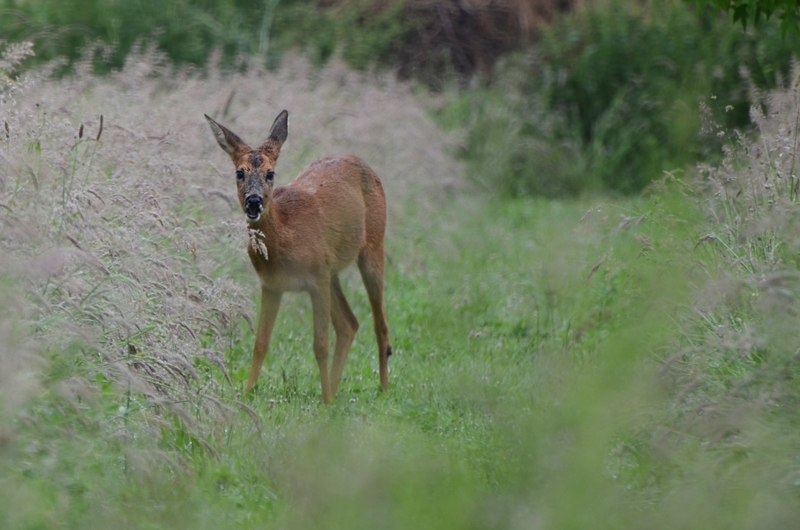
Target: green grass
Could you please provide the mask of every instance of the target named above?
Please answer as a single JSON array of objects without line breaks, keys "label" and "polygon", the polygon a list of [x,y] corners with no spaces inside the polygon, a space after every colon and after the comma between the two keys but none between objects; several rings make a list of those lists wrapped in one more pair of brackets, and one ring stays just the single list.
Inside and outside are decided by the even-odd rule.
[{"label": "green grass", "polygon": [[[5,528],[579,528],[792,528],[800,512],[798,425],[800,281],[796,220],[797,88],[768,95],[769,117],[752,114],[762,136],[754,143],[719,126],[731,140],[725,164],[701,170],[698,182],[663,181],[638,198],[585,197],[575,201],[490,198],[464,183],[462,169],[447,154],[459,141],[443,137],[405,87],[386,82],[383,93],[335,70],[322,70],[309,88],[307,66],[261,75],[176,81],[171,90],[147,76],[153,61],[145,57],[115,78],[8,79],[2,88],[7,110],[0,191],[0,527]],[[231,118],[251,138],[288,92],[299,144],[280,155],[282,180],[321,152],[357,151],[370,160],[384,181],[390,206],[386,292],[393,347],[388,395],[378,388],[376,349],[366,297],[355,270],[345,272],[342,283],[361,325],[334,405],[323,407],[313,354],[310,303],[304,295],[286,296],[262,378],[253,395],[242,395],[250,364],[257,282],[244,254],[244,225],[218,152],[197,108],[221,108],[232,84],[238,91]],[[445,105],[445,121],[456,121],[464,109]],[[107,130],[100,141],[92,138],[102,112]],[[498,152],[485,148],[482,167],[490,168]],[[93,135],[77,138],[82,123]]]},{"label": "green grass", "polygon": [[[668,448],[655,446],[654,433],[668,416],[669,393],[656,382],[656,357],[674,339],[678,325],[672,317],[688,299],[692,209],[681,201],[655,197],[646,200],[569,203],[523,200],[481,203],[478,199],[455,198],[434,214],[407,219],[392,228],[388,242],[387,304],[395,354],[390,360],[390,393],[379,391],[376,349],[366,297],[355,271],[345,273],[344,287],[362,325],[351,353],[342,385],[332,407],[321,406],[317,369],[311,352],[310,303],[301,295],[286,297],[262,378],[252,396],[242,397],[253,339],[249,331],[225,353],[234,387],[218,398],[231,407],[225,421],[211,427],[203,439],[179,419],[100,377],[82,399],[64,388],[71,374],[84,373],[92,352],[53,352],[44,394],[13,420],[13,434],[0,452],[0,526],[7,528],[107,528],[114,525],[136,528],[507,528],[544,526],[548,528],[631,527],[652,517],[651,526],[672,528],[682,515],[667,516],[694,465],[713,462],[698,443],[687,439]],[[736,490],[693,510],[709,517],[706,527],[747,527],[746,521],[727,518],[715,526],[713,518],[751,489],[720,476],[712,485]],[[202,359],[194,363],[203,380],[227,382],[218,367]],[[189,408],[203,421],[201,393]],[[255,412],[256,421],[236,401],[241,400]],[[162,436],[152,436],[153,420]]]}]

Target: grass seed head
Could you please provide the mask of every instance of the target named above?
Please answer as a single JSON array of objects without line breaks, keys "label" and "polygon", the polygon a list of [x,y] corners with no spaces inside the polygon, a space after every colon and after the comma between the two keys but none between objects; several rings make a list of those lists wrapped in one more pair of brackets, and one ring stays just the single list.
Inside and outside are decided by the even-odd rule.
[{"label": "grass seed head", "polygon": [[[412,202],[417,212],[434,207],[447,188],[463,181],[463,168],[449,156],[454,141],[442,134],[407,86],[387,74],[376,81],[335,61],[318,72],[304,58],[287,58],[279,70],[267,72],[255,62],[237,73],[222,73],[212,65],[205,77],[189,70],[175,70],[151,45],[129,55],[124,68],[106,77],[94,76],[90,67],[97,50],[87,52],[87,60],[69,77],[52,77],[53,64],[32,70],[0,89],[5,135],[0,160],[5,170],[0,173],[0,275],[13,285],[10,296],[25,300],[14,326],[37,331],[17,338],[4,317],[0,335],[0,396],[30,396],[16,387],[28,385],[25,367],[39,349],[61,352],[69,343],[91,362],[94,370],[158,408],[166,407],[201,429],[203,415],[220,416],[219,397],[233,390],[225,358],[202,353],[223,351],[241,338],[239,321],[252,322],[255,310],[246,247],[250,245],[267,258],[268,248],[261,238],[240,221],[233,175],[212,169],[222,163],[203,120],[203,111],[221,113],[250,139],[262,138],[267,132],[264,120],[278,108],[303,109],[294,113],[293,132],[278,168],[282,185],[315,159],[323,155],[354,152],[364,157],[382,178],[390,207],[390,223]],[[0,69],[6,71],[23,59],[31,47],[6,45]],[[81,140],[87,123],[98,127],[94,142],[74,142],[76,129]],[[224,377],[212,377],[195,366],[203,358]],[[191,414],[181,403],[198,403]]]}]

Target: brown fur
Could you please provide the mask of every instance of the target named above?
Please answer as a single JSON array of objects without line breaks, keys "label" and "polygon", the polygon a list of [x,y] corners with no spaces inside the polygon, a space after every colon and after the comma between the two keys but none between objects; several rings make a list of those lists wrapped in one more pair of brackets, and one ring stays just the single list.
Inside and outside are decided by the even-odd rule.
[{"label": "brown fur", "polygon": [[[266,355],[282,295],[285,291],[305,291],[311,295],[314,318],[314,351],[320,372],[323,402],[330,403],[337,390],[348,353],[358,327],[358,322],[342,292],[338,273],[356,260],[370,300],[379,351],[380,382],[384,390],[388,390],[388,360],[391,350],[383,298],[384,260],[383,244],[386,219],[385,195],[380,180],[364,161],[353,155],[329,157],[314,162],[286,186],[274,188],[270,175],[274,170],[281,147],[288,134],[288,113],[284,110],[275,120],[268,140],[255,151],[233,133],[206,116],[220,147],[229,154],[236,168],[240,203],[246,213],[255,211],[255,207],[246,203],[260,199],[264,203],[258,218],[248,217],[250,228],[257,231],[258,244],[248,245],[248,253],[261,282],[262,296],[260,316],[247,392],[254,387]],[[336,335],[332,367],[328,367],[329,327],[332,322]]]}]

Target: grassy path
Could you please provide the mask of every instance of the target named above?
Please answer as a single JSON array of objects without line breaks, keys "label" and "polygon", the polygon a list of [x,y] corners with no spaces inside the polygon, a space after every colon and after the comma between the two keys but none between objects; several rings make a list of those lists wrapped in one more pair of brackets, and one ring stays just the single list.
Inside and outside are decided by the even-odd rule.
[{"label": "grassy path", "polygon": [[[391,359],[391,393],[380,393],[368,304],[353,270],[343,281],[362,326],[346,368],[345,379],[333,407],[321,407],[315,363],[310,352],[310,303],[302,296],[289,297],[279,316],[273,348],[254,396],[237,406],[248,369],[252,335],[248,330],[225,354],[233,389],[226,385],[223,371],[202,358],[195,361],[199,390],[211,379],[227,390],[217,397],[230,411],[202,440],[171,414],[155,421],[149,402],[116,392],[100,379],[105,392],[71,406],[58,396],[64,378],[51,368],[50,389],[21,420],[7,455],[2,459],[5,525],[16,528],[105,527],[118,520],[137,528],[262,528],[266,527],[389,528],[535,527],[544,516],[550,528],[589,524],[598,517],[627,519],[651,487],[627,490],[654,475],[643,456],[625,452],[625,436],[642,443],[632,423],[659,412],[664,397],[653,391],[656,354],[671,326],[668,319],[652,320],[674,309],[682,294],[681,257],[673,254],[675,264],[665,267],[662,258],[675,250],[675,242],[660,225],[669,219],[658,201],[565,203],[536,201],[501,202],[459,198],[450,201],[434,216],[403,219],[392,228],[387,303],[396,355]],[[143,423],[159,421],[160,441],[154,439]],[[570,502],[584,503],[585,512],[569,508]]]}]

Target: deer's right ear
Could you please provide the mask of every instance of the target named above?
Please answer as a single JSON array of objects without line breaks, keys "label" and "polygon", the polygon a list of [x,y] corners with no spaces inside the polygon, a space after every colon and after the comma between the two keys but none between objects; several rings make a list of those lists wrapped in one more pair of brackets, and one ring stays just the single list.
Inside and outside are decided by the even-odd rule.
[{"label": "deer's right ear", "polygon": [[250,149],[238,136],[223,126],[219,124],[207,115],[203,114],[206,118],[218,144],[233,160],[238,152]]}]

